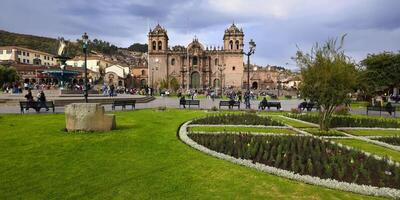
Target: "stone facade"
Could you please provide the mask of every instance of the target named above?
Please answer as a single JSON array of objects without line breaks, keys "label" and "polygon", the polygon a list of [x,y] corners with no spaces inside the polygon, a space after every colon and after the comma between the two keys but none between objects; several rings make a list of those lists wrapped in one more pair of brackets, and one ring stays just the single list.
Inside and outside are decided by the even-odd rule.
[{"label": "stone facade", "polygon": [[149,67],[149,71],[148,85],[156,88],[160,87],[161,82],[165,82],[169,83],[172,79],[176,79],[182,88],[194,88],[199,89],[212,88],[226,87],[239,88],[243,87],[243,79],[244,69],[242,49],[244,35],[243,30],[236,27],[233,23],[225,32],[223,36],[223,47],[209,47],[205,48],[195,37],[187,47],[181,46],[176,46],[172,48],[168,48],[168,39],[167,30],[158,25],[148,33],[148,46],[149,57],[148,61]]}]

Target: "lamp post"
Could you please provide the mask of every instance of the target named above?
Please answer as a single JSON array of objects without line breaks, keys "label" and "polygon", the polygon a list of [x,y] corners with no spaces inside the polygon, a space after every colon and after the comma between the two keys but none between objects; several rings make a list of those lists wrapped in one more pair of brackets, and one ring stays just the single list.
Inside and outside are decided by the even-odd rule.
[{"label": "lamp post", "polygon": [[255,53],[256,44],[255,43],[252,38],[249,43],[249,51],[247,53],[243,51],[244,44],[243,43],[241,44],[242,48],[242,53],[247,56],[247,90],[249,93],[250,89],[250,56]]},{"label": "lamp post", "polygon": [[246,108],[250,109],[251,108],[250,105],[250,56],[255,53],[256,44],[255,43],[252,38],[249,42],[249,50],[246,54],[243,49],[244,45],[243,42],[241,45],[242,53],[247,56],[247,90],[245,96],[245,98]]},{"label": "lamp post", "polygon": [[85,62],[84,67],[84,88],[85,86],[84,94],[85,102],[88,103],[88,94],[87,71],[87,53],[89,37],[85,31],[84,35],[82,35],[83,47],[84,58]]},{"label": "lamp post", "polygon": [[[223,84],[222,86],[223,80],[222,82],[223,76],[223,72],[225,69],[226,68],[221,65],[217,65],[219,66],[218,69],[220,72],[220,81],[219,86],[221,89],[221,99],[223,96]],[[219,63],[219,60],[218,61]]]}]

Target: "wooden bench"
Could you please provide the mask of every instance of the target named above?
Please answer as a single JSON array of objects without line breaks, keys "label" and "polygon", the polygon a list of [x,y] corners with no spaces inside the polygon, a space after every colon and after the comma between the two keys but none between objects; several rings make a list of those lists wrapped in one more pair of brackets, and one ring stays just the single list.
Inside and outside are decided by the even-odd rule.
[{"label": "wooden bench", "polygon": [[369,111],[378,111],[380,112],[380,116],[382,116],[382,111],[384,112],[388,112],[389,114],[393,113],[395,117],[396,115],[396,107],[389,107],[373,106],[367,106],[367,116],[369,113]]},{"label": "wooden bench", "polygon": [[298,108],[302,110],[312,111],[312,109],[318,110],[320,109],[318,105],[314,103],[310,102],[303,102],[299,104]]},{"label": "wooden bench", "polygon": [[[38,112],[40,112],[40,109],[45,107],[40,106],[43,104],[40,102],[35,101],[31,102],[25,101],[21,101],[19,102],[20,106],[21,114],[23,114],[25,110],[29,109],[30,108],[34,109],[34,110],[38,109],[37,113]],[[46,101],[45,103],[47,107],[52,109],[53,113],[55,112],[55,108],[54,103],[53,101]]]},{"label": "wooden bench", "polygon": [[200,107],[200,100],[185,100],[184,102],[182,101],[179,102],[179,107],[183,106],[184,104],[185,106],[188,105],[190,109],[191,104],[192,105],[197,105],[199,109]]},{"label": "wooden bench", "polygon": [[126,106],[129,105],[131,106],[132,110],[135,109],[136,100],[114,100],[112,104],[112,110],[115,110],[115,107],[120,106],[122,107],[122,110],[125,110]]},{"label": "wooden bench", "polygon": [[278,110],[282,109],[281,108],[281,103],[279,102],[268,102],[267,101],[266,106],[268,109],[268,110],[272,107],[274,107]]},{"label": "wooden bench", "polygon": [[226,106],[230,109],[234,108],[232,107],[238,107],[236,108],[240,109],[240,102],[238,101],[234,101],[233,103],[230,101],[220,101],[219,104],[219,108],[223,107],[221,106]]}]

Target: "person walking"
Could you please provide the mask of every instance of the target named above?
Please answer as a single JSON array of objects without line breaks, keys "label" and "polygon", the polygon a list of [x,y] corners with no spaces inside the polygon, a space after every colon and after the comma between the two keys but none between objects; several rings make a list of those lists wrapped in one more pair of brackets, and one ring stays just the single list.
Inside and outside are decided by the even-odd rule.
[{"label": "person walking", "polygon": [[183,94],[180,99],[180,105],[184,106],[183,107],[183,108],[187,108],[185,107],[186,101],[185,97]]},{"label": "person walking", "polygon": [[109,91],[109,95],[110,97],[114,96],[114,92],[115,88],[113,84],[111,84],[110,87]]}]

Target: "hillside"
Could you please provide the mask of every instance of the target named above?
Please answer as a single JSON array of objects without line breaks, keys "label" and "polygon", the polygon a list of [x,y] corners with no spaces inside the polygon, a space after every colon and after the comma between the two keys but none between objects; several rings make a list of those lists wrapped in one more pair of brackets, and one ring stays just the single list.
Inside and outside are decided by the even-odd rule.
[{"label": "hillside", "polygon": [[[45,52],[56,55],[59,43],[57,39],[53,38],[38,36],[15,33],[0,30],[0,46],[19,46]],[[111,60],[116,60],[124,64],[130,65],[134,63],[136,58],[138,57],[133,55],[138,52],[142,52],[142,53],[147,51],[147,44],[136,43],[132,45],[128,48],[121,48],[114,45],[109,42],[97,39],[90,40],[90,47],[91,53],[95,54],[99,54],[105,57],[113,58]],[[73,57],[78,55],[82,55],[82,42],[79,38],[75,41],[72,41],[67,44],[66,51],[68,56]]]}]

